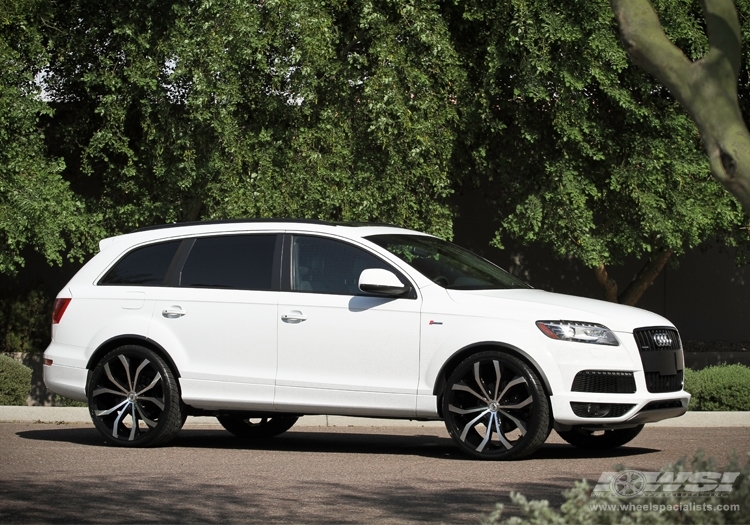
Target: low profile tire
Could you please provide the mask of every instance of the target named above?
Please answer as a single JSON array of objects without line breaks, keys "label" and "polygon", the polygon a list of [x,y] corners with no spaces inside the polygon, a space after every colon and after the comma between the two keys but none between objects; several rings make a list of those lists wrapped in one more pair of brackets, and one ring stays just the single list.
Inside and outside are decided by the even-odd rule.
[{"label": "low profile tire", "polygon": [[643,429],[643,424],[632,428],[598,431],[586,430],[582,428],[576,427],[569,431],[557,431],[558,435],[564,440],[570,444],[581,448],[596,449],[600,450],[614,448],[622,446],[633,440]]},{"label": "low profile tire", "polygon": [[477,459],[500,460],[518,459],[534,453],[544,442],[549,432],[550,409],[548,399],[535,372],[527,365],[515,357],[496,351],[477,353],[463,361],[449,377],[443,395],[442,413],[448,431],[454,441],[463,452]]},{"label": "low profile tire", "polygon": [[165,361],[150,349],[135,345],[127,345],[109,352],[103,357],[92,371],[87,388],[89,411],[96,428],[108,442],[121,446],[140,447],[161,445],[174,438],[181,428],[183,420],[182,414],[183,408],[176,376]]},{"label": "low profile tire", "polygon": [[226,430],[239,437],[249,439],[258,439],[274,437],[283,433],[290,429],[298,420],[298,416],[279,415],[254,417],[251,415],[223,415],[217,417],[218,421]]}]

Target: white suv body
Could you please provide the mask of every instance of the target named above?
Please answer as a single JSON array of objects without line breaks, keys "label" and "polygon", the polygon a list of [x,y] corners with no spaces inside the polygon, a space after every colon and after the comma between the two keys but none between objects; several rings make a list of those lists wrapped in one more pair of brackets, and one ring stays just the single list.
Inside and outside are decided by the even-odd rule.
[{"label": "white suv body", "polygon": [[391,226],[335,224],[311,221],[230,221],[153,228],[100,241],[100,250],[59,293],[53,318],[52,341],[45,353],[45,382],[51,391],[89,403],[94,422],[109,441],[126,446],[158,445],[174,436],[187,414],[218,416],[225,428],[244,437],[267,437],[287,430],[300,415],[321,414],[413,419],[444,419],[458,447],[477,458],[506,459],[528,455],[541,445],[553,426],[568,442],[585,447],[614,447],[631,440],[645,423],[683,414],[690,398],[682,389],[683,353],[676,329],[664,317],[632,307],[531,289],[482,259],[428,235]]}]

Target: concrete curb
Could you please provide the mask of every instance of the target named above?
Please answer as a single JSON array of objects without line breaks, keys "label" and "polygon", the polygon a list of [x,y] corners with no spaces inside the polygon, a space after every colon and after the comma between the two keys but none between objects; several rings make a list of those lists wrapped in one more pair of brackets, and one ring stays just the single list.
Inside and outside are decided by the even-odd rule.
[{"label": "concrete curb", "polygon": [[[69,407],[0,406],[0,422],[61,423],[69,424],[92,423],[87,408]],[[689,412],[680,417],[649,424],[658,427],[750,427],[750,412]],[[423,427],[443,426],[443,421],[417,421],[321,415],[323,416],[303,416],[295,426],[338,427],[385,427],[400,426]],[[185,425],[194,426],[218,425],[214,417],[189,417]]]}]

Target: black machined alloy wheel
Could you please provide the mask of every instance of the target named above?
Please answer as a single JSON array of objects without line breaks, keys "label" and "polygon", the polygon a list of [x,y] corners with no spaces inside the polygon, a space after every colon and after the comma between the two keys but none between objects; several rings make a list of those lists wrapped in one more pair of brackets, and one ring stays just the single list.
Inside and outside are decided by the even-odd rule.
[{"label": "black machined alloy wheel", "polygon": [[268,438],[276,436],[285,432],[291,428],[298,421],[298,416],[282,415],[237,415],[232,414],[217,416],[218,421],[226,430],[239,437],[253,439]]},{"label": "black machined alloy wheel", "polygon": [[116,349],[105,355],[92,371],[87,388],[89,410],[94,424],[107,441],[120,446],[139,447],[163,444],[174,438],[182,426],[184,409],[180,397],[179,388],[175,375],[163,359],[147,348],[135,345],[128,345]]},{"label": "black machined alloy wheel", "polygon": [[462,362],[449,377],[443,395],[443,416],[448,432],[461,450],[475,458],[501,460],[522,458],[531,454],[543,444],[549,432],[549,402],[536,374],[529,366],[515,357],[496,351],[488,351],[473,355]]},{"label": "black machined alloy wheel", "polygon": [[581,448],[598,449],[598,450],[615,448],[626,444],[634,439],[643,429],[643,424],[635,427],[623,429],[616,429],[599,431],[589,430],[578,427],[574,427],[569,431],[557,431],[561,438],[570,444]]}]

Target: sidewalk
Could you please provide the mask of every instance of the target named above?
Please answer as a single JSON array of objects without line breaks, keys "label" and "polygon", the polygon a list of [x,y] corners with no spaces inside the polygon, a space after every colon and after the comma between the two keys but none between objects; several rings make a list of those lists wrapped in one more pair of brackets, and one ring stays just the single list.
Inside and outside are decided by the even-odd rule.
[{"label": "sidewalk", "polygon": [[[87,408],[55,407],[0,406],[0,422],[20,422],[71,424],[92,423]],[[682,416],[647,425],[662,427],[750,427],[750,412],[688,412]],[[425,426],[443,426],[443,421],[418,421],[366,418],[339,416],[303,416],[295,426],[369,427],[410,426],[416,427]],[[210,425],[218,425],[214,417],[194,417],[190,416],[185,424],[191,426]]]}]

